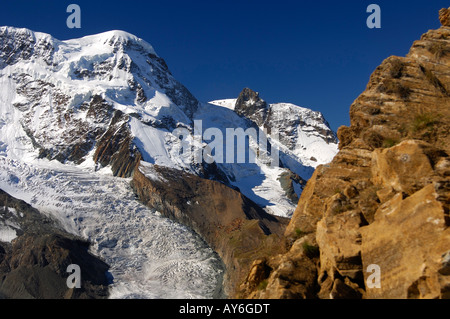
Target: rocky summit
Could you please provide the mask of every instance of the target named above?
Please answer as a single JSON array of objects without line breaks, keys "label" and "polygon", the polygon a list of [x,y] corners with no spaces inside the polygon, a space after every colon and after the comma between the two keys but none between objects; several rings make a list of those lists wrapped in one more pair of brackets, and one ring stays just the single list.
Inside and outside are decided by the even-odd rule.
[{"label": "rocky summit", "polygon": [[430,30],[414,43],[406,57],[388,57],[373,73],[365,91],[355,100],[350,109],[351,126],[339,128],[340,151],[331,163],[318,167],[304,189],[296,210],[284,234],[288,246],[287,252],[254,261],[246,280],[241,284],[238,296],[250,298],[390,298],[397,299],[412,298],[450,298],[450,157],[450,36],[449,9],[441,9],[440,14],[441,27],[437,30]]},{"label": "rocky summit", "polygon": [[260,97],[258,93],[248,88],[244,88],[240,94],[236,101],[235,109],[236,113],[245,117],[253,121],[259,126],[263,126],[267,116],[268,108],[268,104]]}]

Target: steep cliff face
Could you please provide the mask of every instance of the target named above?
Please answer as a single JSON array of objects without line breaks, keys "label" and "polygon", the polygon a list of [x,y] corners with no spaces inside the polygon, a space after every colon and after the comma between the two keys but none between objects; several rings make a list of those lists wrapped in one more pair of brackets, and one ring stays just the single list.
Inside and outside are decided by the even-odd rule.
[{"label": "steep cliff face", "polygon": [[[239,296],[260,298],[450,298],[450,215],[450,29],[448,22],[448,8],[439,12],[442,28],[428,32],[415,42],[406,57],[389,57],[373,73],[365,91],[355,101],[350,108],[351,126],[339,128],[340,151],[330,164],[319,166],[305,188],[293,217],[284,234],[290,243],[289,251],[268,259],[259,259],[254,262],[246,280],[242,284]],[[373,288],[366,282],[373,279],[370,265],[379,265],[381,288]]]}]

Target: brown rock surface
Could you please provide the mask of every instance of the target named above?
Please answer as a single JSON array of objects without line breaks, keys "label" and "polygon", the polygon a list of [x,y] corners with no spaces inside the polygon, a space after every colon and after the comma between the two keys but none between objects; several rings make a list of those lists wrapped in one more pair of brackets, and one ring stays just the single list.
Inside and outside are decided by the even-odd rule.
[{"label": "brown rock surface", "polygon": [[444,8],[442,9],[441,9],[439,13],[439,17],[440,21],[443,26],[450,26],[450,8],[446,9]]},{"label": "brown rock surface", "polygon": [[131,177],[135,168],[139,163],[142,157],[136,146],[132,144],[133,138],[128,128],[127,123],[129,116],[124,114],[120,111],[116,111],[112,117],[108,130],[98,139],[96,149],[94,155],[94,161],[104,166],[111,165],[112,172],[115,176],[124,177]]},{"label": "brown rock surface", "polygon": [[[355,100],[350,109],[351,126],[339,128],[340,151],[330,164],[319,166],[305,187],[294,215],[285,232],[286,239],[290,244],[287,251],[266,259],[262,268],[256,261],[246,281],[241,286],[242,296],[252,298],[308,298],[312,295],[298,291],[307,291],[317,298],[450,298],[450,216],[450,44],[449,9],[440,11],[441,29],[428,31],[414,43],[407,57],[389,57],[373,73],[365,91]],[[381,288],[369,288],[366,283],[369,275],[368,265],[379,264],[381,272]],[[307,256],[306,249],[298,249],[306,240],[310,246],[318,246],[320,256]],[[254,285],[262,279],[263,285]]]},{"label": "brown rock surface", "polygon": [[442,204],[436,198],[435,186],[431,183],[404,200],[401,193],[396,194],[392,199],[380,206],[376,214],[374,223],[367,227],[361,228],[362,238],[362,261],[363,267],[373,264],[379,265],[381,270],[381,289],[367,289],[365,298],[439,298],[448,293],[450,278],[438,272],[443,266],[443,256],[450,251],[450,229],[445,222]]}]

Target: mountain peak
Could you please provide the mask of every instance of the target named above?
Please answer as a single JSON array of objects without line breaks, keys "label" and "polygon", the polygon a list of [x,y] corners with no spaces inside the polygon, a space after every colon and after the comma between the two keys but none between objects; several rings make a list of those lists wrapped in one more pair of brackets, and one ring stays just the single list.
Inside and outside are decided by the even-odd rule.
[{"label": "mountain peak", "polygon": [[0,26],[0,37],[5,39],[1,41],[11,43],[24,42],[28,45],[33,45],[39,42],[53,44],[55,43],[65,45],[81,47],[89,47],[106,45],[114,48],[115,52],[119,47],[126,48],[131,48],[138,51],[145,51],[145,53],[158,57],[158,56],[152,45],[140,38],[128,32],[120,30],[113,30],[86,36],[80,38],[64,40],[65,41],[58,40],[49,34],[41,32],[36,32],[26,28],[22,28],[7,26]]},{"label": "mountain peak", "polygon": [[98,43],[105,44],[115,47],[119,45],[124,45],[128,47],[140,47],[144,49],[147,53],[157,56],[153,46],[144,40],[132,34],[125,31],[119,30],[112,30],[101,33],[93,35],[89,35],[81,38],[62,41],[68,44],[73,43],[79,43],[83,45],[90,45]]},{"label": "mountain peak", "polygon": [[0,36],[5,35],[21,35],[31,37],[35,39],[38,38],[49,38],[53,39],[54,38],[50,35],[45,33],[39,32],[35,32],[31,30],[26,28],[22,28],[7,26],[0,26]]},{"label": "mountain peak", "polygon": [[267,103],[260,97],[258,92],[256,92],[249,88],[244,88],[238,97],[236,104],[241,107],[255,107],[260,109],[267,108]]},{"label": "mountain peak", "polygon": [[259,93],[254,91],[249,88],[244,88],[238,97],[236,103],[235,110],[238,115],[244,116],[254,121],[258,126],[262,126],[264,122],[267,115],[268,108],[268,104],[259,96]]}]

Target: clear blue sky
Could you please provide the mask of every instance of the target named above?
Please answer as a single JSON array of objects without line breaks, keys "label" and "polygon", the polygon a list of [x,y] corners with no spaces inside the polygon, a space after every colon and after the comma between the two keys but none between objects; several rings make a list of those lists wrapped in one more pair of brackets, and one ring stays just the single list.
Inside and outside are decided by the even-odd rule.
[{"label": "clear blue sky", "polygon": [[[259,92],[268,103],[289,102],[323,112],[335,131],[340,125],[349,125],[348,111],[351,104],[366,87],[371,73],[389,55],[406,55],[412,43],[428,30],[439,28],[438,13],[439,8],[450,6],[450,2],[442,0],[372,0],[314,1],[298,0],[294,1],[234,0],[132,1],[28,0],[2,2],[0,13],[0,25],[24,27],[37,31],[49,33],[61,40],[68,39],[115,29],[128,31],[151,43],[158,54],[165,59],[175,77],[181,82],[201,101],[236,97],[245,86]],[[73,2],[81,6],[82,29],[67,29],[66,24],[66,7]],[[382,29],[367,29],[366,20],[369,15],[365,10],[371,2],[380,5],[382,12]]]}]

